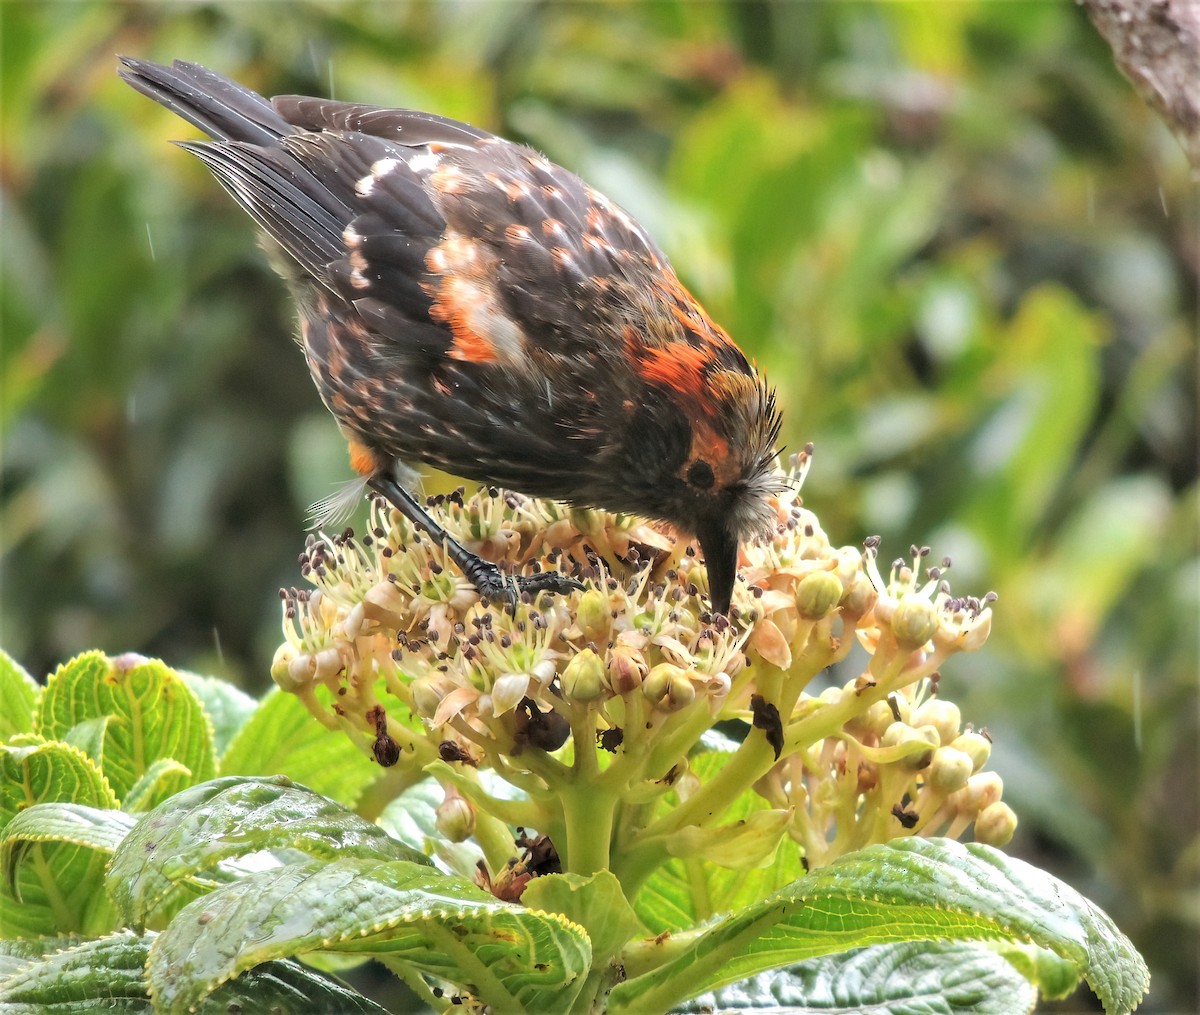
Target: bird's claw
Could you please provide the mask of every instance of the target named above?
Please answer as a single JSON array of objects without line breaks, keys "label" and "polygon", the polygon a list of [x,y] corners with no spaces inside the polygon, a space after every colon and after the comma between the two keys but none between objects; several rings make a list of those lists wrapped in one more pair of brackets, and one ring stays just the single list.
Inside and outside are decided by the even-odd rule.
[{"label": "bird's claw", "polygon": [[587,588],[583,583],[558,571],[546,571],[531,575],[506,575],[494,563],[478,559],[476,566],[465,568],[466,575],[483,598],[491,602],[504,603],[513,613],[521,596],[525,593],[535,596],[539,593],[565,594]]}]

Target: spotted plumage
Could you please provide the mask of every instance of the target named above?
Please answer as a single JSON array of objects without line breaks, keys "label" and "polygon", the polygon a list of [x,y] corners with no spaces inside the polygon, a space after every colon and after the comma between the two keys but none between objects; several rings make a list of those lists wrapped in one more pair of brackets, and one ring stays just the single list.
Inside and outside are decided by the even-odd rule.
[{"label": "spotted plumage", "polygon": [[[698,538],[707,560],[714,608],[729,608],[739,540],[758,535],[767,527],[779,420],[773,394],[745,356],[680,283],[664,254],[629,215],[581,180],[534,151],[473,127],[426,113],[291,96],[270,101],[203,67],[178,61],[171,67],[123,57],[124,80],[203,130],[212,140],[184,143],[289,257],[285,274],[299,306],[301,343],[319,392],[350,443],[353,468],[427,530],[433,522],[393,478],[399,462],[424,462],[466,478],[590,506],[649,515]],[[485,592],[495,592],[496,571],[458,546],[458,559]]]}]

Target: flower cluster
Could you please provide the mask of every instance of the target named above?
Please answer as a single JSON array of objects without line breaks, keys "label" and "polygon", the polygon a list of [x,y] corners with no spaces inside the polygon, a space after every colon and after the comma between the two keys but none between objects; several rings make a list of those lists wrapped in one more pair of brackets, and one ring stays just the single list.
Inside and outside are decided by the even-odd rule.
[{"label": "flower cluster", "polygon": [[[938,669],[951,654],[981,646],[990,629],[990,600],[952,598],[940,566],[919,573],[925,550],[881,576],[874,547],[834,547],[798,496],[808,455],[799,455],[774,501],[778,521],[773,540],[745,547],[729,616],[709,612],[705,570],[694,547],[642,520],[489,490],[430,500],[446,530],[466,546],[514,571],[562,570],[586,586],[568,595],[524,596],[514,609],[484,602],[430,540],[379,501],[372,505],[369,534],[310,537],[300,564],[311,590],[284,590],[286,640],[277,653],[272,676],[332,729],[344,730],[370,755],[415,779],[435,776],[447,792],[438,825],[449,838],[476,837],[493,867],[502,862],[516,825],[536,829],[552,841],[565,870],[613,868],[637,880],[669,857],[719,841],[723,815],[742,794],[755,793],[766,806],[755,833],[770,828],[770,851],[785,831],[801,844],[810,867],[848,850],[906,833],[961,835],[974,821],[976,837],[1005,842],[1016,825],[994,774],[979,772],[989,752],[985,735],[960,729],[958,709],[935,695]],[[719,720],[743,720],[749,730],[714,778],[704,783],[689,771],[690,759]],[[865,648],[866,661],[847,686],[809,694],[808,685],[857,646]]]}]

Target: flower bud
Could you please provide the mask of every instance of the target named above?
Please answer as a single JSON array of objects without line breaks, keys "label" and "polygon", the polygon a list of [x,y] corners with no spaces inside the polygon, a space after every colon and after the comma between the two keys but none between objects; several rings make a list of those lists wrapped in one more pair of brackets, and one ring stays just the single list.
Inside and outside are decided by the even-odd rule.
[{"label": "flower bud", "polygon": [[828,571],[815,571],[801,580],[796,589],[796,606],[800,616],[807,620],[816,621],[823,619],[838,603],[844,591],[841,583],[833,573]]},{"label": "flower bud", "polygon": [[595,701],[605,693],[604,677],[605,673],[603,662],[595,651],[586,647],[569,660],[561,675],[561,684],[563,692],[567,699],[585,703]]},{"label": "flower bud", "polygon": [[591,588],[582,594],[575,611],[575,620],[584,638],[598,644],[607,642],[610,618],[610,606],[607,598],[599,589]]},{"label": "flower bud", "polygon": [[981,734],[974,732],[968,732],[960,735],[951,741],[950,746],[965,753],[971,757],[974,767],[974,771],[978,772],[988,761],[991,751],[991,742]]},{"label": "flower bud", "polygon": [[626,694],[636,689],[642,682],[646,675],[648,667],[642,652],[628,645],[618,644],[607,653],[606,664],[607,683],[615,694]]},{"label": "flower bud", "polygon": [[[284,692],[294,692],[309,683],[311,678],[310,656],[298,656],[294,647],[288,642],[283,642],[276,651],[270,669],[272,679]],[[298,658],[304,661],[297,665]]]},{"label": "flower bud", "polygon": [[912,713],[911,724],[915,727],[930,726],[938,730],[940,744],[949,744],[958,736],[961,719],[960,709],[952,702],[937,698],[933,698],[926,701]]},{"label": "flower bud", "polygon": [[843,617],[856,622],[875,606],[878,595],[869,578],[859,571],[846,589],[839,603]]},{"label": "flower bud", "polygon": [[899,645],[906,650],[915,650],[926,644],[938,630],[938,612],[932,603],[921,595],[909,594],[900,599],[891,618],[891,629]]},{"label": "flower bud", "polygon": [[906,746],[920,744],[925,749],[921,750],[910,747],[911,753],[906,753],[898,763],[906,770],[919,771],[929,765],[938,746],[936,730],[930,727],[915,728],[903,723],[893,722],[884,733],[880,746],[884,748]]},{"label": "flower bud", "polygon": [[969,817],[977,815],[986,807],[1000,800],[1003,786],[1001,777],[996,772],[979,772],[971,776],[965,786],[951,796],[950,801],[957,809],[960,815]]},{"label": "flower bud", "polygon": [[939,794],[948,795],[962,789],[967,783],[973,771],[973,762],[969,755],[952,747],[943,747],[935,751],[927,777],[928,784]]},{"label": "flower bud", "polygon": [[435,814],[435,827],[449,842],[462,842],[473,833],[475,825],[475,813],[470,803],[464,798],[458,795],[448,795],[437,808]]},{"label": "flower bud", "polygon": [[641,686],[642,692],[656,707],[669,712],[674,712],[691,703],[695,696],[695,690],[683,669],[671,663],[660,663],[650,670]]},{"label": "flower bud", "polygon": [[998,801],[990,804],[979,813],[975,820],[974,835],[975,841],[995,847],[1003,847],[1011,841],[1018,823],[1017,815],[1005,802]]}]

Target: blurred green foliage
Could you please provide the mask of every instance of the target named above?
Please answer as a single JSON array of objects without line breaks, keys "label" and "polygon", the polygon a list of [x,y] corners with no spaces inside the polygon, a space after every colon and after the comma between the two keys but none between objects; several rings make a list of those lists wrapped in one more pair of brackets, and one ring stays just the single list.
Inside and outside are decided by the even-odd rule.
[{"label": "blurred green foliage", "polygon": [[297,584],[305,506],[349,474],[337,429],[321,408],[291,337],[292,310],[253,238],[252,226],[196,161],[166,144],[191,129],[116,80],[115,53],[200,61],[268,94],[297,92],[437,110],[533,144],[628,207],[660,241],[709,310],[766,368],[781,393],[789,447],[817,444],[807,500],[842,543],[879,532],[889,557],[922,543],[952,557],[955,590],[1001,594],[990,646],[947,673],[955,701],[996,736],[995,765],[1023,822],[1013,849],[1060,874],[1113,915],[1155,967],[1148,1012],[1194,1011],[1200,859],[1197,777],[1197,549],[1196,278],[1200,255],[1196,189],[1173,139],[1134,95],[1080,11],[1068,1],[873,3],[726,2],[580,3],[8,3],[0,5],[2,501],[2,645],[39,673],[85,647],[144,652],[261,688],[278,635],[277,586]]}]

